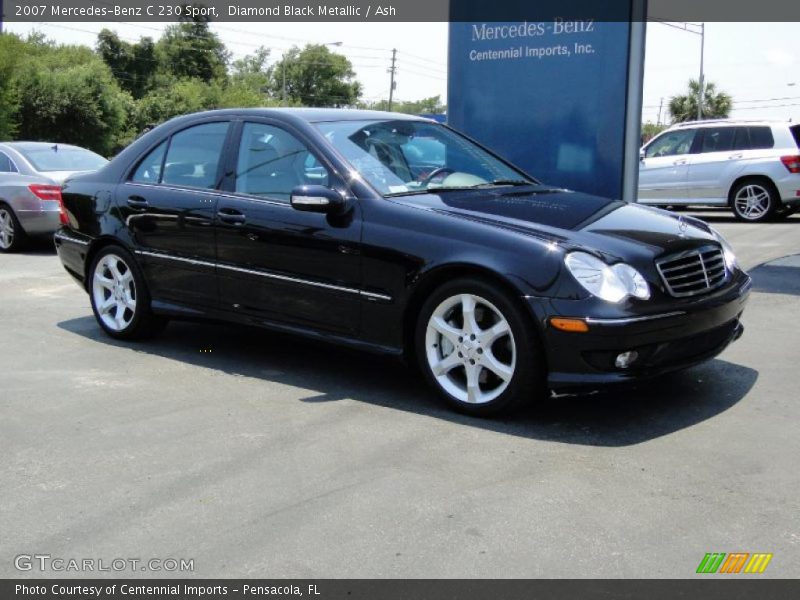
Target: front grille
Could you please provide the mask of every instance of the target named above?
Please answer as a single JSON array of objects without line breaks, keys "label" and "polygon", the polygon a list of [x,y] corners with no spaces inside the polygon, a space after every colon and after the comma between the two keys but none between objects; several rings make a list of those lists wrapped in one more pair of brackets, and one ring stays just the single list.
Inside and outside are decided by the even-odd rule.
[{"label": "front grille", "polygon": [[706,246],[670,256],[656,262],[656,265],[669,293],[673,296],[680,297],[694,296],[708,292],[722,285],[726,280],[728,275],[722,250],[716,246]]}]

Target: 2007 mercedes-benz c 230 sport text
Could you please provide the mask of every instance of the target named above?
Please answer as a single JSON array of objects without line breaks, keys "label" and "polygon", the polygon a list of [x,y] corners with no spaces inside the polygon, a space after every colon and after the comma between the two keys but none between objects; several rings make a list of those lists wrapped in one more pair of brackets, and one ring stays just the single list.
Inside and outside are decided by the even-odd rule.
[{"label": "2007 mercedes-benz c 230 sport text", "polygon": [[155,333],[169,318],[212,318],[257,325],[416,360],[431,385],[456,408],[479,416],[522,405],[551,389],[563,390],[650,377],[692,365],[715,356],[742,333],[740,319],[751,285],[722,236],[699,220],[655,209],[563,190],[539,182],[465,136],[427,119],[380,112],[324,109],[244,109],[206,112],[173,119],[140,138],[99,171],[67,180],[62,193],[66,224],[56,234],[57,253],[69,273],[87,290],[98,324],[113,338],[132,339]]}]

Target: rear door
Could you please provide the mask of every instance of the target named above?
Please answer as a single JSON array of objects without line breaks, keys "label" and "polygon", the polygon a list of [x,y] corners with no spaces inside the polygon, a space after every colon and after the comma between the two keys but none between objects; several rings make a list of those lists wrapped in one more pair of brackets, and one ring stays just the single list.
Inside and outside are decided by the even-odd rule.
[{"label": "rear door", "polygon": [[728,188],[726,182],[729,178],[729,173],[737,169],[737,161],[741,161],[743,157],[743,150],[736,150],[734,144],[738,128],[731,126],[701,128],[698,134],[698,152],[690,156],[688,174],[688,198],[705,204],[712,203],[726,204]]},{"label": "rear door", "polygon": [[149,151],[133,170],[128,179],[118,187],[117,203],[129,230],[134,248],[139,258],[154,298],[189,306],[216,307],[219,301],[215,264],[216,254],[213,224],[223,172],[223,160],[230,124],[228,120],[216,120],[193,125],[174,133]]},{"label": "rear door", "polygon": [[660,204],[672,202],[681,203],[685,202],[687,195],[688,163],[697,130],[691,128],[674,130],[663,133],[650,142],[644,149],[644,154],[640,161],[639,176],[638,200],[643,203]]}]

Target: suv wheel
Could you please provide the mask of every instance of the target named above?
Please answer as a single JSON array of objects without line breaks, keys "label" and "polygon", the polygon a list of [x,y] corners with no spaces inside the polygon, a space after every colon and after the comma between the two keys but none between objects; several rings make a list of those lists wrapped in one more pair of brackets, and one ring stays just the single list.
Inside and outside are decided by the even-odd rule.
[{"label": "suv wheel", "polygon": [[749,222],[763,222],[772,217],[779,203],[778,195],[773,186],[761,179],[751,179],[740,182],[732,191],[732,197],[731,204],[735,215],[738,220]]},{"label": "suv wheel", "polygon": [[157,333],[167,321],[154,315],[150,312],[150,300],[142,274],[131,254],[119,246],[109,246],[100,250],[94,259],[89,272],[89,289],[92,308],[96,319],[101,327],[109,336],[119,339],[143,339]]},{"label": "suv wheel", "polygon": [[472,279],[458,279],[441,286],[426,301],[420,313],[415,336],[416,352],[420,366],[428,380],[444,399],[459,411],[478,416],[486,416],[518,407],[545,393],[543,353],[531,320],[507,295],[488,282]]}]

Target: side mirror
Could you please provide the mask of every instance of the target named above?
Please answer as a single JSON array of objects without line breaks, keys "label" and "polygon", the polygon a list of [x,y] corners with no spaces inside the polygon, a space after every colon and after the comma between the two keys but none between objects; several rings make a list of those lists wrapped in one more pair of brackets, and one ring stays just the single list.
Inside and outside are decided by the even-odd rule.
[{"label": "side mirror", "polygon": [[639,157],[640,161],[644,161],[646,156],[646,152],[645,149],[640,149]]},{"label": "side mirror", "polygon": [[325,186],[319,185],[305,185],[296,187],[291,191],[290,202],[293,208],[300,211],[313,212],[328,214],[342,214],[347,211],[348,206],[348,202],[346,198],[338,192]]}]

